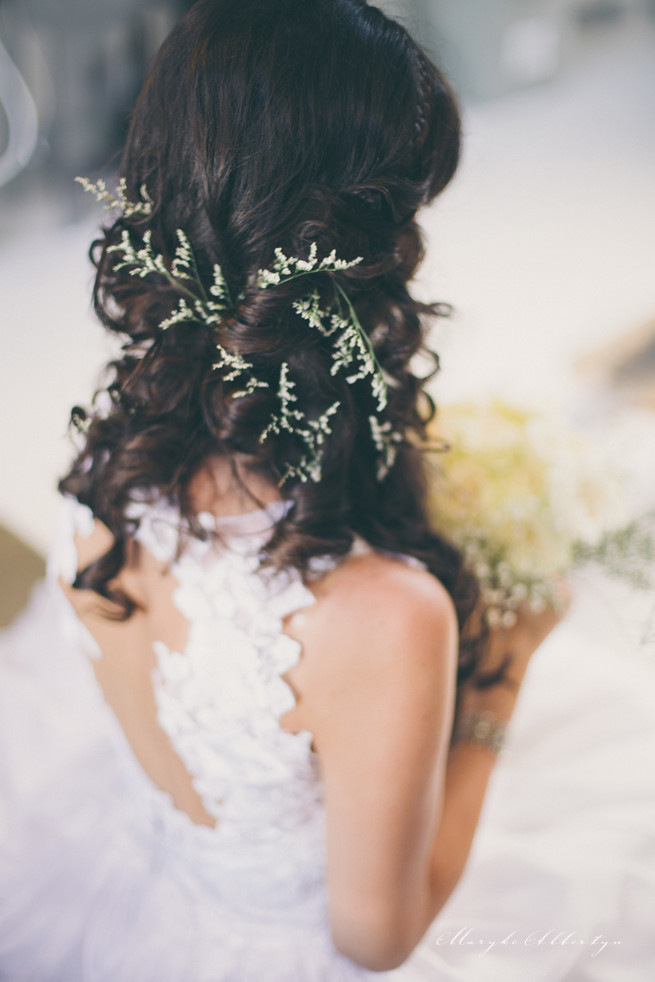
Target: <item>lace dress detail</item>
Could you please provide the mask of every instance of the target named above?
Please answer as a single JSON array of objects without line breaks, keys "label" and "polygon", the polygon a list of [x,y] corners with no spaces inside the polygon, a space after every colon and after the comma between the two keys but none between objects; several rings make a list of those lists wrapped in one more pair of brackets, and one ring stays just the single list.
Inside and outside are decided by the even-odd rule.
[{"label": "lace dress detail", "polygon": [[198,825],[149,779],[136,758],[96,679],[91,660],[99,654],[97,644],[76,618],[57,581],[76,576],[75,535],[92,531],[92,515],[72,500],[66,502],[47,584],[39,585],[27,610],[0,638],[0,982],[388,982],[526,982],[640,982],[653,957],[651,899],[655,894],[653,830],[655,823],[655,735],[652,666],[638,661],[601,613],[595,594],[548,638],[528,674],[510,733],[509,751],[497,763],[467,869],[451,899],[408,964],[391,973],[369,973],[339,953],[331,941],[325,868],[325,815],[319,767],[307,731],[294,735],[281,730],[278,717],[293,705],[293,693],[281,677],[301,654],[282,629],[285,615],[313,602],[295,574],[265,574],[257,568],[257,554],[277,516],[275,509],[233,520],[202,517],[208,530],[221,536],[188,543],[178,559],[179,521],[173,508],[140,505],[140,539],[151,553],[173,568],[177,585],[174,601],[191,625],[183,653],[157,643],[154,679],[159,718],[217,826]]},{"label": "lace dress detail", "polygon": [[[204,865],[229,865],[237,902],[288,906],[320,894],[324,878],[324,814],[318,757],[311,751],[312,734],[307,731],[292,733],[281,729],[279,718],[296,705],[293,690],[281,676],[299,661],[302,646],[282,631],[285,617],[316,602],[296,570],[260,570],[260,553],[286,506],[284,502],[242,515],[218,518],[204,511],[197,517],[208,535],[204,541],[183,532],[178,511],[164,500],[154,504],[132,504],[127,516],[139,523],[135,538],[158,561],[167,565],[177,584],[172,601],[188,622],[188,639],[184,651],[173,650],[160,639],[152,644],[157,663],[152,675],[158,722],[184,765],[207,813],[215,820],[214,828],[196,825],[174,806],[171,795],[151,784],[148,790],[152,805],[186,851],[198,849]],[[65,503],[67,527],[50,559],[50,576],[60,573],[71,583],[77,566],[72,534],[89,535],[94,526],[91,510],[69,499]],[[68,634],[76,629],[81,647],[92,658],[99,657],[99,646],[65,601],[64,624]],[[319,559],[315,567],[327,570],[331,563]]]},{"label": "lace dress detail", "polygon": [[275,515],[269,511],[220,520],[204,512],[199,518],[210,534],[216,526],[222,541],[189,539],[180,558],[176,560],[178,519],[174,511],[144,509],[136,538],[159,560],[171,564],[171,571],[178,584],[173,601],[189,623],[189,636],[185,652],[172,651],[160,640],[154,646],[158,664],[153,676],[159,721],[187,769],[208,813],[216,820],[216,834],[225,841],[253,844],[280,839],[303,824],[315,812],[320,789],[308,731],[292,734],[281,729],[278,719],[295,705],[294,693],[281,676],[299,661],[301,646],[282,631],[284,617],[315,602],[296,571],[259,571],[259,551],[270,536]]},{"label": "lace dress detail", "polygon": [[[260,554],[285,506],[281,504],[230,519],[200,514],[207,540],[183,535],[178,511],[165,502],[132,505],[130,517],[138,521],[137,541],[157,560],[167,565],[176,583],[172,600],[189,624],[184,651],[172,650],[162,639],[153,643],[156,663],[152,676],[158,721],[186,769],[214,826],[195,824],[143,770],[96,679],[91,662],[101,654],[96,641],[78,619],[57,580],[74,581],[77,563],[74,537],[94,530],[91,511],[70,499],[63,502],[61,526],[49,560],[47,584],[40,587],[29,610],[4,638],[0,733],[23,727],[27,739],[13,742],[0,765],[0,788],[16,810],[11,826],[21,834],[5,849],[0,808],[0,981],[32,978],[45,982],[342,982],[387,977],[358,967],[335,949],[330,936],[326,885],[325,816],[319,759],[312,749],[312,733],[283,731],[279,719],[296,704],[293,690],[281,676],[299,661],[301,646],[282,631],[285,617],[316,602],[296,571],[260,570]],[[27,735],[26,719],[40,722]],[[330,562],[320,562],[315,571],[328,570]]]}]

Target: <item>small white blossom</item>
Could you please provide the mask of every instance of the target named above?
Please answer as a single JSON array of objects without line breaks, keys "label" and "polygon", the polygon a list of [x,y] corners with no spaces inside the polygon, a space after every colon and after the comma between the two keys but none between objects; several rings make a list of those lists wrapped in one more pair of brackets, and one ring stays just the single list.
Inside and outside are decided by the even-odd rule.
[{"label": "small white blossom", "polygon": [[196,265],[191,246],[187,237],[183,230],[178,228],[176,231],[178,242],[171,267],[172,277],[193,280],[198,280],[198,275]]},{"label": "small white blossom", "polygon": [[289,477],[298,477],[304,484],[308,480],[319,482],[322,476],[321,465],[322,448],[326,437],[332,432],[329,420],[338,410],[341,402],[337,401],[315,420],[304,417],[307,425],[303,428],[295,428],[294,431],[303,439],[308,451],[301,459],[297,466],[288,464],[281,483],[285,482]]},{"label": "small white blossom", "polygon": [[232,393],[232,398],[240,398],[251,394],[258,388],[267,388],[269,384],[264,381],[256,378],[252,371],[253,365],[244,359],[240,354],[227,351],[223,346],[217,343],[216,347],[220,357],[213,365],[213,370],[229,369],[223,375],[223,381],[233,381],[245,376],[246,380],[245,389]]},{"label": "small white blossom", "polygon": [[186,322],[197,320],[197,316],[193,310],[188,305],[185,299],[181,298],[178,302],[178,306],[174,312],[170,316],[160,323],[160,330],[164,331],[176,324]]},{"label": "small white blossom", "polygon": [[280,274],[271,270],[266,269],[258,271],[258,277],[257,284],[258,288],[265,288],[271,285],[278,285],[281,280]]},{"label": "small white blossom", "polygon": [[213,282],[210,288],[210,294],[217,298],[222,309],[226,309],[231,305],[230,300],[229,291],[227,285],[221,266],[216,263],[213,268]]},{"label": "small white blossom", "polygon": [[372,415],[368,417],[373,442],[380,455],[377,471],[377,480],[382,480],[388,473],[395,461],[397,454],[397,445],[402,442],[402,434],[393,430],[391,421],[380,422],[376,416]]},{"label": "small white blossom", "polygon": [[335,327],[325,328],[324,321],[327,315],[325,311],[321,308],[318,291],[314,290],[307,298],[293,302],[292,307],[297,314],[308,322],[310,326],[316,329],[325,336],[329,336],[334,331]]},{"label": "small white blossom", "polygon": [[105,181],[101,179],[94,183],[83,177],[78,176],[74,180],[81,185],[84,190],[93,194],[98,202],[104,204],[107,209],[121,211],[126,219],[136,216],[147,217],[152,213],[153,203],[144,184],[140,189],[140,201],[136,202],[130,200],[127,196],[126,179],[121,177],[118,184],[116,193],[112,194],[107,188]]},{"label": "small white blossom", "polygon": [[362,262],[362,257],[357,257],[353,260],[345,260],[337,259],[335,250],[318,263],[317,260],[317,243],[312,242],[307,260],[286,256],[282,249],[278,247],[274,251],[275,260],[270,268],[257,270],[254,281],[256,287],[265,289],[313,272],[340,271],[349,269]]},{"label": "small white blossom", "polygon": [[116,264],[114,268],[117,271],[127,268],[130,275],[144,278],[150,274],[155,273],[170,279],[171,275],[165,264],[163,255],[155,252],[152,246],[152,232],[149,228],[143,236],[143,246],[139,249],[135,249],[132,243],[129,230],[123,229],[120,242],[107,248],[108,253],[124,254],[123,260]]}]

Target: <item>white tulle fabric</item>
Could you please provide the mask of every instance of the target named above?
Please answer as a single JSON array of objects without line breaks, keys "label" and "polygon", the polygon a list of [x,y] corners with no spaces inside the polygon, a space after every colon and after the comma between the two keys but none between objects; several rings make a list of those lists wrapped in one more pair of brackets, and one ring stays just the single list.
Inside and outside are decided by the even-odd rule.
[{"label": "white tulle fabric", "polygon": [[72,582],[77,562],[72,535],[92,530],[92,513],[69,499],[49,563],[49,581],[37,591],[27,612],[2,639],[1,737],[5,746],[0,773],[4,805],[0,827],[0,978],[13,982],[133,982],[322,982],[376,977],[339,954],[329,937],[325,880],[325,819],[318,762],[307,730],[293,734],[282,729],[278,718],[295,705],[293,691],[281,677],[300,657],[300,645],[282,632],[284,617],[315,602],[296,572],[260,572],[258,555],[282,506],[219,521],[206,513],[199,518],[211,534],[205,542],[190,537],[178,558],[180,516],[167,504],[133,506],[131,516],[140,522],[137,537],[156,559],[169,563],[178,585],[173,600],[189,622],[189,638],[184,652],[170,650],[161,640],[154,645],[158,664],[152,677],[160,720],[216,827],[195,825],[142,771],[98,686],[89,659],[99,656],[97,644],[76,618],[57,584],[58,575]]}]

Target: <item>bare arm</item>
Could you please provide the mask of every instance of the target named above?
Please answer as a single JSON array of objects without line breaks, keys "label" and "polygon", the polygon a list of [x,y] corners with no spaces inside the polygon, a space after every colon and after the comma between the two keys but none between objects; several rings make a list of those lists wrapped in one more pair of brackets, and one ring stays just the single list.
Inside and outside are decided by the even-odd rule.
[{"label": "bare arm", "polygon": [[353,960],[376,971],[401,963],[417,941],[418,916],[427,898],[429,861],[440,813],[449,739],[453,720],[457,647],[456,619],[448,593],[430,574],[375,555],[353,559],[327,578],[327,589],[318,592],[318,604],[292,623],[291,630],[303,645],[306,676],[302,694],[303,724],[313,732],[320,757],[325,792],[327,823],[327,869],[332,933],[336,946]]},{"label": "bare arm", "polygon": [[[315,736],[321,759],[326,796],[328,877],[332,935],[338,949],[371,970],[386,970],[401,964],[416,946],[459,879],[469,852],[493,764],[493,756],[482,748],[466,745],[449,748],[454,706],[457,636],[454,610],[446,592],[430,575],[373,555],[354,561],[335,574],[327,590],[296,633],[304,645],[313,679],[305,705],[305,719]],[[510,690],[496,688],[485,694],[464,694],[471,707],[488,708],[509,719],[516,697]],[[535,634],[521,642],[532,651],[537,645]]]},{"label": "bare arm", "polygon": [[[430,864],[429,902],[424,912],[422,935],[448,898],[463,872],[472,844],[495,759],[493,753],[478,744],[462,742],[450,747],[446,778],[444,808],[435,839]],[[485,690],[477,689],[470,683],[464,686],[460,694],[459,713],[489,711],[502,721],[508,722],[513,713],[530,658],[563,616],[549,607],[538,615],[524,609],[515,628],[492,631],[486,653],[483,670],[492,670],[502,661],[507,653],[511,654],[508,684],[502,683]],[[568,604],[570,597],[563,586],[563,603]]]}]

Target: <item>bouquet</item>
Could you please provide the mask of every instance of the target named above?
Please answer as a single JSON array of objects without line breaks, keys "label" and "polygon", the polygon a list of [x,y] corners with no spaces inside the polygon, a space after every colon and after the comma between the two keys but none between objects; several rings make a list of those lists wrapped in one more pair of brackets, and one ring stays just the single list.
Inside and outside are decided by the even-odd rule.
[{"label": "bouquet", "polygon": [[655,558],[655,514],[629,522],[627,496],[617,473],[601,451],[576,431],[552,417],[495,400],[483,403],[460,403],[443,408],[431,425],[427,450],[430,472],[430,507],[433,524],[462,550],[465,562],[479,580],[488,626],[512,627],[516,621],[518,608],[527,603],[536,613],[550,604],[558,608],[559,585],[572,569],[583,562],[598,561],[607,571],[647,587]]}]

